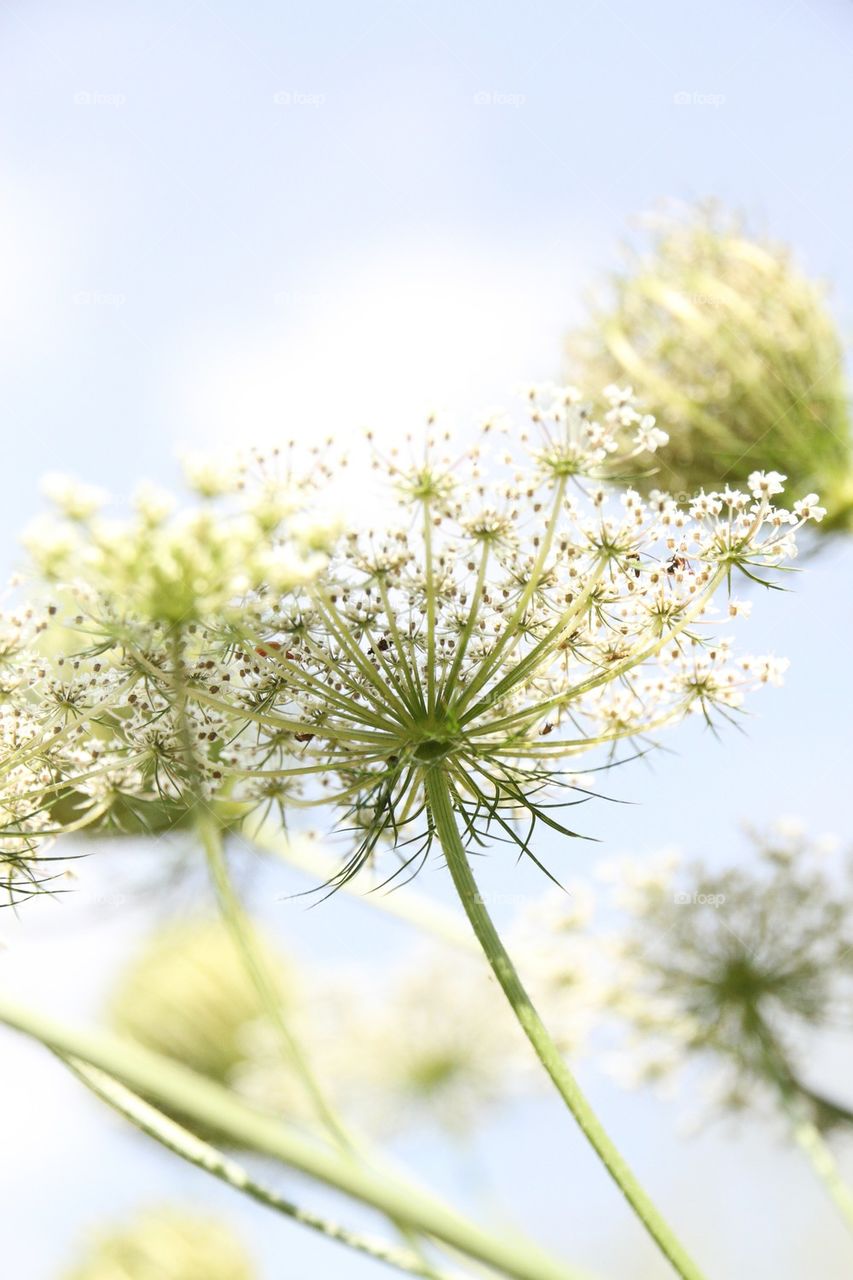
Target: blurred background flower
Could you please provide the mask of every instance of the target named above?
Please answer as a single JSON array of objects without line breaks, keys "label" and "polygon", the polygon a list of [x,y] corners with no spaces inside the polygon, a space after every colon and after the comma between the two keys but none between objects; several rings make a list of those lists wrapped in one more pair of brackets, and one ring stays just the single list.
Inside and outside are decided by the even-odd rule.
[{"label": "blurred background flower", "polygon": [[139,1213],[135,1220],[124,1225],[93,1232],[91,1245],[81,1253],[81,1261],[62,1273],[62,1280],[255,1280],[258,1274],[248,1254],[233,1233],[219,1221],[209,1216],[171,1208],[157,1208]]},{"label": "blurred background flower", "polygon": [[822,1092],[816,1076],[816,1036],[853,1030],[853,862],[837,843],[810,837],[798,827],[780,823],[766,831],[750,831],[756,858],[746,866],[721,869],[666,853],[635,866],[624,863],[611,869],[617,900],[626,913],[612,933],[613,960],[611,986],[605,1003],[630,1030],[625,1055],[637,1081],[659,1078],[684,1066],[691,1056],[703,1057],[716,1069],[718,1102],[729,1109],[776,1108],[794,1097],[820,1129],[853,1125],[853,1099],[833,1098]]},{"label": "blurred background flower", "polygon": [[624,270],[614,276],[609,296],[593,308],[588,323],[568,338],[568,375],[600,386],[609,381],[633,385],[642,405],[666,426],[671,442],[642,483],[686,494],[722,487],[754,468],[777,470],[787,477],[799,495],[817,491],[829,512],[820,532],[853,530],[853,441],[841,336],[827,303],[823,285],[805,275],[789,248],[751,234],[740,219],[712,204],[650,219],[650,243],[631,254]]}]

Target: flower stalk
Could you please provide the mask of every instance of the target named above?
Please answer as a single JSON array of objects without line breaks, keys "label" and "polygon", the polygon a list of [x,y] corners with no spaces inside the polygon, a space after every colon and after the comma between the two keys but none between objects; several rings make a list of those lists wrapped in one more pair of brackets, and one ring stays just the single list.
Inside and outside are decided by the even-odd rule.
[{"label": "flower stalk", "polygon": [[616,1184],[662,1252],[683,1280],[703,1280],[703,1275],[665,1221],[600,1123],[535,1008],[493,923],[480,894],[457,826],[448,779],[439,765],[427,771],[425,782],[429,805],[436,832],[459,898],[486,958],[520,1025],[575,1120]]}]

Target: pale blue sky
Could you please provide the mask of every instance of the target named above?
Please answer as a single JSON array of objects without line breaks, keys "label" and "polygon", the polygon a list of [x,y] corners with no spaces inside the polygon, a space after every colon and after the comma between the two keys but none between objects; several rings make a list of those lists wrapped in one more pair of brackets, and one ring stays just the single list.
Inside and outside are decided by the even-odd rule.
[{"label": "pale blue sky", "polygon": [[[213,446],[335,427],[344,437],[370,421],[387,435],[416,426],[424,409],[437,403],[458,418],[511,399],[519,383],[559,372],[561,339],[591,284],[613,263],[630,219],[663,198],[717,197],[794,246],[803,265],[831,281],[836,314],[847,335],[853,324],[853,235],[850,202],[852,5],[721,0],[717,3],[420,3],[416,0],[365,0],[355,3],[5,3],[0,4],[0,89],[5,127],[0,147],[0,382],[7,477],[0,517],[3,565],[15,562],[14,536],[38,508],[38,477],[47,469],[69,470],[124,494],[141,478],[173,480],[177,445]],[[723,746],[692,724],[666,742],[675,751],[611,776],[613,792],[637,805],[587,807],[582,818],[606,856],[679,842],[721,861],[743,854],[737,823],[796,813],[817,830],[849,835],[851,549],[844,546],[807,564],[791,595],[758,598],[741,643],[792,658],[787,686],[754,699],[748,736],[727,733]],[[4,1236],[5,1271],[16,1280],[53,1280],[78,1228],[109,1212],[173,1191],[220,1208],[257,1238],[264,1280],[317,1274],[365,1280],[377,1270],[241,1204],[104,1120],[42,1055],[3,1036],[5,1095],[20,1099],[3,1152],[0,1193],[15,1229]],[[719,1278],[834,1279],[850,1273],[853,1253],[797,1163],[763,1131],[677,1145],[673,1108],[619,1091],[587,1068],[588,1083],[609,1120]],[[617,1280],[648,1280],[665,1275],[580,1143],[545,1102],[521,1108],[475,1144],[518,1216],[570,1256]],[[102,905],[95,919],[65,902],[17,925],[0,921],[9,949],[0,965],[18,989],[72,1013],[91,1011],[143,918]],[[339,903],[287,921],[307,955],[399,946],[399,933],[377,931],[359,908]],[[477,1200],[477,1160],[421,1139],[409,1153],[432,1177]],[[600,851],[548,843],[553,865],[577,868]],[[520,883],[498,857],[486,876],[505,889]],[[262,887],[261,906],[276,899],[278,884]],[[422,883],[441,894],[439,870]]]}]

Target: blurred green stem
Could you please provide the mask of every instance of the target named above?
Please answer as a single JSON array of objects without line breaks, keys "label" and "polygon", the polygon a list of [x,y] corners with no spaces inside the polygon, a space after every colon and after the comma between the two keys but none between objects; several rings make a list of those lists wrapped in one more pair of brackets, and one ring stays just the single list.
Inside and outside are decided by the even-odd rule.
[{"label": "blurred green stem", "polygon": [[100,1070],[74,1059],[59,1057],[89,1090],[137,1128],[183,1159],[258,1202],[331,1239],[399,1270],[424,1277],[436,1277],[440,1280],[454,1280],[448,1273],[435,1272],[414,1252],[396,1248],[377,1237],[367,1236],[344,1227],[325,1217],[304,1209],[256,1181],[243,1166],[165,1115],[125,1086]]},{"label": "blurred green stem", "polygon": [[222,1133],[234,1145],[263,1153],[386,1214],[515,1280],[580,1280],[578,1274],[527,1241],[501,1239],[491,1230],[482,1229],[401,1177],[390,1178],[359,1166],[334,1149],[255,1109],[216,1083],[170,1059],[107,1033],[75,1030],[52,1018],[21,1006],[0,993],[0,1020],[58,1053],[96,1067],[172,1113],[183,1114],[201,1129]]},{"label": "blurred green stem", "polygon": [[815,1172],[843,1217],[848,1228],[853,1230],[853,1192],[841,1175],[834,1156],[815,1124],[810,1120],[788,1095],[783,1094],[783,1104],[791,1122],[794,1139],[809,1160]]},{"label": "blurred green stem", "polygon": [[204,811],[197,821],[197,829],[204,849],[221,914],[267,1017],[281,1038],[287,1057],[309,1097],[319,1119],[342,1150],[354,1154],[358,1145],[320,1086],[299,1041],[290,1028],[283,1010],[281,996],[267,966],[259,955],[251,926],[231,881],[224,852],[221,830],[213,817]]}]

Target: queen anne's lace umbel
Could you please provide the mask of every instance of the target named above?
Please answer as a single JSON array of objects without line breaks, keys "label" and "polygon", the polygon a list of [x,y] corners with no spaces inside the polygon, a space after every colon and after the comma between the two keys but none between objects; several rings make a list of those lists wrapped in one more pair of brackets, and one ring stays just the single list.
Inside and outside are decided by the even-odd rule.
[{"label": "queen anne's lace umbel", "polygon": [[[385,838],[398,845],[406,864],[426,854],[433,834],[423,788],[426,770],[441,767],[469,840],[486,831],[513,838],[528,855],[531,821],[562,828],[551,813],[568,782],[559,764],[626,739],[647,740],[687,714],[731,717],[751,689],[779,680],[785,664],[772,656],[741,656],[711,628],[717,593],[739,572],[761,580],[795,555],[796,529],[822,514],[814,494],[787,510],[772,506],[784,477],[755,472],[744,491],[729,488],[682,503],[657,490],[644,500],[629,481],[650,468],[667,435],[636,410],[629,390],[609,387],[597,412],[573,389],[529,391],[530,427],[514,432],[494,420],[461,458],[433,427],[417,449],[411,441],[374,465],[399,498],[403,515],[396,529],[349,531],[332,550],[329,530],[307,521],[290,476],[285,498],[261,471],[255,490],[240,473],[240,509],[218,517],[219,484],[192,516],[174,522],[151,500],[131,525],[106,532],[98,517],[64,499],[68,517],[38,549],[37,564],[54,585],[50,605],[9,615],[2,630],[2,790],[4,859],[13,893],[35,876],[42,838],[85,825],[119,823],[130,814],[150,822],[203,803],[229,823],[310,802],[336,805],[340,826],[356,830],[355,848],[341,875],[351,874]],[[730,616],[747,611],[729,601]]]}]

